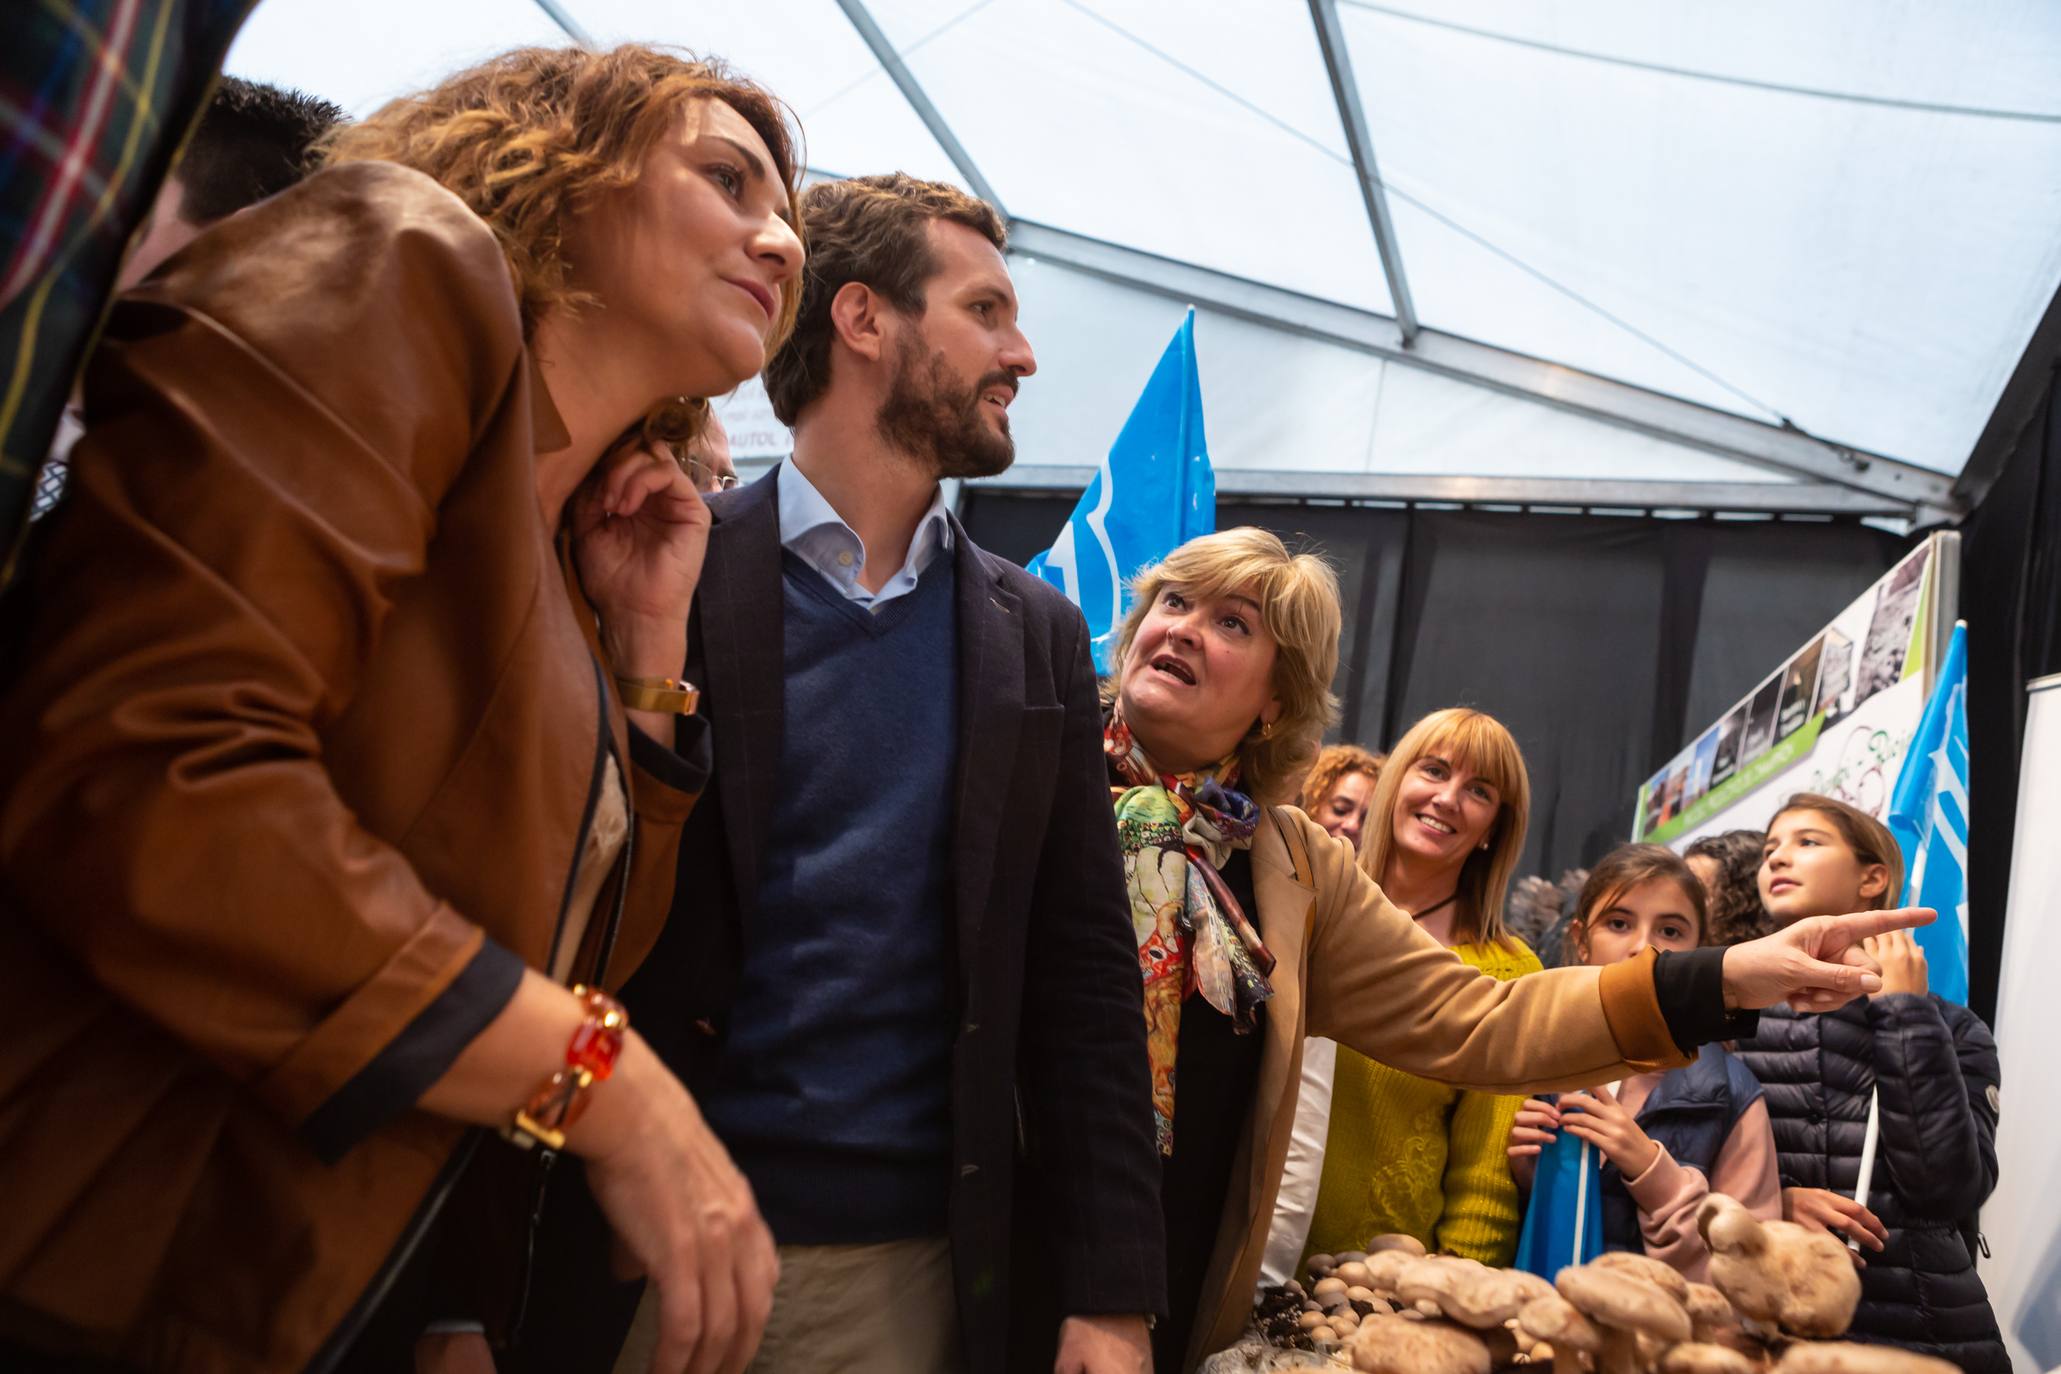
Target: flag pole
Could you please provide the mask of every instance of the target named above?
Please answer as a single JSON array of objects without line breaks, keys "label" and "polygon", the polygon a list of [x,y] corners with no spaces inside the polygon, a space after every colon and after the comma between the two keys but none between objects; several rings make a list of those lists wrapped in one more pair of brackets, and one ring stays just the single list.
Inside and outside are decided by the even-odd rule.
[{"label": "flag pole", "polygon": [[1590,1144],[1584,1140],[1580,1147],[1577,1198],[1575,1216],[1573,1252],[1570,1264],[1577,1267],[1583,1263],[1584,1233],[1586,1217],[1586,1202],[1590,1172]]},{"label": "flag pole", "polygon": [[[1855,1196],[1855,1200],[1864,1208],[1869,1206],[1869,1198],[1879,1142],[1880,1120],[1879,1089],[1871,1089],[1869,1114],[1865,1133]],[[1858,1253],[1860,1246],[1857,1238],[1849,1238],[1848,1247]]]}]

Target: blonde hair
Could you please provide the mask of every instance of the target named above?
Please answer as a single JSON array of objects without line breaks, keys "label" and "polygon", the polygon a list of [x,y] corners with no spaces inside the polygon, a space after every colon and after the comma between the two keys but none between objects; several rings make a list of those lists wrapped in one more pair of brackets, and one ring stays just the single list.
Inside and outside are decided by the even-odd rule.
[{"label": "blonde hair", "polygon": [[1296,803],[1307,813],[1327,801],[1344,777],[1350,774],[1363,774],[1377,782],[1384,763],[1384,756],[1375,754],[1355,744],[1341,743],[1322,747],[1303,782]]},{"label": "blonde hair", "polygon": [[1395,848],[1394,814],[1403,781],[1423,756],[1434,755],[1482,777],[1499,791],[1499,808],[1488,835],[1488,850],[1468,853],[1460,876],[1454,931],[1465,942],[1493,943],[1505,939],[1503,908],[1525,838],[1531,801],[1529,774],[1516,741],[1499,721],[1478,710],[1457,707],[1435,711],[1414,724],[1388,754],[1371,801],[1359,860],[1363,869],[1379,883]]},{"label": "blonde hair", "polygon": [[[607,50],[526,48],[510,51],[448,77],[431,89],[390,102],[363,120],[332,131],[322,153],[327,164],[382,160],[413,168],[441,183],[493,229],[507,259],[526,334],[549,312],[592,303],[569,283],[565,231],[595,197],[636,184],[647,155],[692,101],[712,98],[732,107],[767,144],[799,235],[800,152],[789,110],[770,93],[714,60],[643,44],[624,44]],[[692,438],[709,411],[704,398],[657,400],[643,423],[645,438],[680,445]],[[798,274],[780,287],[781,309],[766,344],[770,356],[792,331],[803,286]]]},{"label": "blonde hair", "polygon": [[1798,793],[1791,796],[1769,820],[1768,829],[1772,831],[1775,821],[1784,815],[1799,811],[1814,812],[1826,819],[1863,866],[1881,866],[1887,871],[1884,890],[1868,902],[1868,909],[1889,909],[1901,897],[1904,874],[1903,855],[1891,831],[1879,820],[1843,801],[1819,794]]},{"label": "blonde hair", "polygon": [[1271,685],[1283,712],[1263,736],[1256,727],[1238,744],[1241,786],[1263,804],[1284,801],[1294,794],[1327,728],[1337,719],[1338,704],[1329,687],[1336,671],[1342,620],[1337,575],[1326,561],[1311,553],[1291,554],[1277,535],[1248,525],[1197,537],[1175,549],[1161,562],[1139,573],[1131,584],[1134,601],[1117,633],[1111,673],[1101,684],[1104,701],[1114,699],[1128,653],[1142,620],[1168,588],[1202,600],[1233,594],[1249,596],[1260,606],[1260,617],[1277,645]]}]

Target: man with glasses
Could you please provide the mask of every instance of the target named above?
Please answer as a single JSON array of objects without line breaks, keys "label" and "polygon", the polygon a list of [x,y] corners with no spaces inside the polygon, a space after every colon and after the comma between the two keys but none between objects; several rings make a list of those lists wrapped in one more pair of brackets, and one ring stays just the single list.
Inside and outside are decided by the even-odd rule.
[{"label": "man with glasses", "polygon": [[739,483],[732,458],[731,448],[727,432],[718,416],[711,410],[702,432],[688,445],[686,465],[689,475],[698,491],[706,495],[735,488]]}]

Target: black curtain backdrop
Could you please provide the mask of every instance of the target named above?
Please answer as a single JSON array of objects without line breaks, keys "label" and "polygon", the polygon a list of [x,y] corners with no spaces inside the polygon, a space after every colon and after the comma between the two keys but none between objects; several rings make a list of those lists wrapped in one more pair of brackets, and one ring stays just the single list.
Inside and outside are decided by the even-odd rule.
[{"label": "black curtain backdrop", "polygon": [[1994,1019],[2019,788],[2028,681],[2061,671],[2061,408],[2052,376],[2041,414],[2025,432],[1982,502],[1963,524],[1961,607],[1969,628],[1971,1007],[1987,1019]]},{"label": "black curtain backdrop", "polygon": [[[1254,523],[1328,556],[1340,570],[1345,612],[1338,691],[1345,708],[1338,736],[1383,750],[1423,713],[1449,705],[1474,705],[1505,722],[1525,752],[1535,794],[1522,873],[1553,874],[1592,861],[1628,837],[1638,785],[1882,574],[1908,545],[1898,537],[1852,523],[1732,522],[1514,513],[1223,503],[1218,506],[1218,528]],[[1074,505],[1073,498],[1023,497],[968,487],[961,513],[982,546],[1020,562],[1047,547]]]}]

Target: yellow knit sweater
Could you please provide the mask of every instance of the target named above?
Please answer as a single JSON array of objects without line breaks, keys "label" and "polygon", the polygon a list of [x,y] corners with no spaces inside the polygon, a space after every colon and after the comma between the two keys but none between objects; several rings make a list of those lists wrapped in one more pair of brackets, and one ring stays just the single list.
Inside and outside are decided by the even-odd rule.
[{"label": "yellow knit sweater", "polygon": [[[1412,1235],[1434,1252],[1447,1251],[1501,1267],[1512,1260],[1522,1220],[1506,1154],[1509,1132],[1521,1098],[1459,1090],[1390,1068],[1340,1046],[1338,1051],[1324,1167],[1304,1255],[1362,1249],[1375,1234],[1400,1233]],[[1505,982],[1543,967],[1524,941],[1509,935],[1503,945],[1461,944],[1453,952],[1465,962]]]}]

